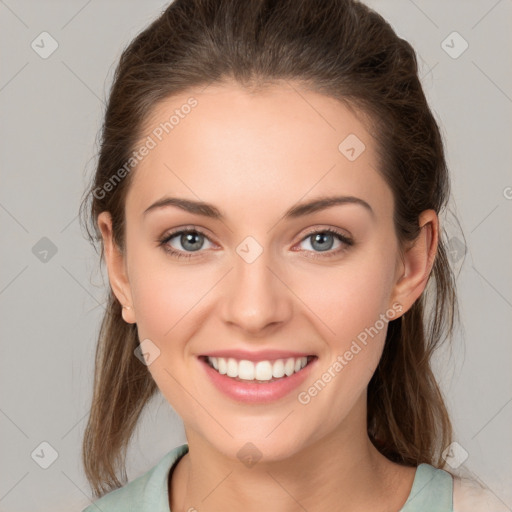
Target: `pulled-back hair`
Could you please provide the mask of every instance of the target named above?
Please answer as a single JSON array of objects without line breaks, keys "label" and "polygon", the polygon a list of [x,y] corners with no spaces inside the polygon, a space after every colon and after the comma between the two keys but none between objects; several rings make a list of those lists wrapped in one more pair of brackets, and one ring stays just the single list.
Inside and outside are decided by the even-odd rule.
[{"label": "pulled-back hair", "polygon": [[[120,59],[107,103],[96,172],[80,208],[90,241],[101,246],[101,261],[105,253],[97,221],[99,213],[109,211],[112,217],[114,241],[123,252],[125,241],[125,200],[134,172],[127,173],[115,187],[104,187],[130,158],[147,122],[159,102],[197,86],[228,81],[256,90],[269,84],[290,81],[339,100],[363,112],[369,120],[369,128],[377,142],[379,169],[394,196],[394,226],[401,250],[419,235],[419,213],[429,208],[440,214],[447,204],[450,186],[441,134],[421,87],[415,53],[410,44],[399,37],[381,16],[360,2],[345,0],[176,0],[128,45]],[[368,387],[367,415],[368,435],[377,448],[391,460],[413,466],[424,462],[443,468],[441,452],[451,441],[452,432],[449,416],[430,364],[433,351],[453,333],[457,311],[454,276],[447,259],[446,238],[440,235],[436,257],[425,291],[402,317],[390,321],[382,357]],[[158,389],[146,366],[133,355],[139,343],[136,324],[127,324],[122,317],[120,304],[110,288],[96,351],[92,405],[83,440],[82,455],[86,475],[97,497],[124,484],[126,451],[142,410]]]}]

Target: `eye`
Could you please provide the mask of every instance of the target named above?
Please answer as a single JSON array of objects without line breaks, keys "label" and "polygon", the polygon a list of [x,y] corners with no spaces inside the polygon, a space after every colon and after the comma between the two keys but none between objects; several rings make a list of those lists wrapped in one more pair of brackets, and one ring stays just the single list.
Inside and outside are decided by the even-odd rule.
[{"label": "eye", "polygon": [[[309,232],[306,237],[302,239],[301,243],[307,242],[312,249],[306,248],[306,252],[311,252],[311,258],[323,258],[335,256],[346,250],[354,244],[353,240],[344,234],[332,228],[327,228]],[[196,256],[192,253],[200,253],[205,241],[212,243],[205,233],[195,228],[186,228],[167,234],[162,238],[158,240],[159,245],[168,253],[177,258],[190,258]],[[337,238],[339,245],[337,249],[331,250]]]},{"label": "eye", "polygon": [[[332,228],[329,228],[310,232],[301,242],[302,243],[307,242],[313,251],[307,249],[307,251],[315,253],[308,257],[319,258],[330,257],[335,256],[346,250],[346,249],[354,244],[353,240],[344,234]],[[333,251],[331,250],[337,238],[339,244],[338,248]]]},{"label": "eye", "polygon": [[205,240],[209,240],[205,234],[194,228],[187,228],[166,235],[158,241],[160,246],[167,252],[178,258],[189,258],[194,256],[194,254],[187,254],[187,252],[199,252],[203,245]]}]

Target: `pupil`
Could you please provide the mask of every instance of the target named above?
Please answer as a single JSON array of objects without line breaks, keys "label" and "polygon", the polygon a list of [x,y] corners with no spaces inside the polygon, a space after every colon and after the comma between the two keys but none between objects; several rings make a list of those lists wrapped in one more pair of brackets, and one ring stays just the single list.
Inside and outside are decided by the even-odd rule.
[{"label": "pupil", "polygon": [[[183,235],[182,234],[182,239],[181,241],[184,248],[194,251],[199,249],[199,247],[194,245],[194,239],[201,236],[199,233],[187,233]],[[196,244],[197,245],[197,240],[195,240]]]},{"label": "pupil", "polygon": [[314,236],[313,244],[313,248],[317,242],[320,242],[319,250],[328,250],[333,247],[332,246],[332,240],[330,245],[329,243],[327,248],[325,245],[326,237],[330,237],[332,239],[332,234],[326,233],[319,233]]}]

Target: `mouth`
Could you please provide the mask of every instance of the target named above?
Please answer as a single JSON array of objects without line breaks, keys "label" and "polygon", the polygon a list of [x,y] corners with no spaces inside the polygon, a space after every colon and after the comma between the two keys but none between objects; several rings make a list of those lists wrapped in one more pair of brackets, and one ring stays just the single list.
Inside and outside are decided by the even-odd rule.
[{"label": "mouth", "polygon": [[298,357],[289,357],[269,359],[254,360],[239,358],[201,355],[199,359],[209,366],[213,370],[217,373],[238,382],[247,383],[268,384],[279,381],[282,381],[302,372],[314,361],[319,358],[315,355],[302,355]]}]

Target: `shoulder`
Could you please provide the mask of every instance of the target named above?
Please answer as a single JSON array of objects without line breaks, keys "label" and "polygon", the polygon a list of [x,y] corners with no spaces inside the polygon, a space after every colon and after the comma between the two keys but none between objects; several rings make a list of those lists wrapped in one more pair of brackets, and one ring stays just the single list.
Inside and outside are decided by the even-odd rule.
[{"label": "shoulder", "polygon": [[481,485],[473,479],[457,476],[453,476],[453,512],[506,512],[510,510],[507,506],[496,497],[492,492]]},{"label": "shoulder", "polygon": [[408,497],[399,512],[452,511],[452,491],[453,483],[452,476],[447,472],[443,470],[426,463],[421,463],[415,468],[414,479]]},{"label": "shoulder", "polygon": [[111,491],[95,501],[81,512],[98,512],[99,509],[103,512],[143,512],[147,511],[156,512],[169,512],[168,489],[168,475],[171,468],[177,461],[178,459],[188,451],[188,445],[184,444],[177,447],[169,452],[152,468],[142,475],[129,482],[122,487]]},{"label": "shoulder", "polygon": [[98,512],[99,509],[103,512],[129,512],[137,510],[141,503],[141,495],[153,471],[149,471],[143,475],[126,484],[122,487],[114,490],[104,495],[82,511],[83,512]]}]

